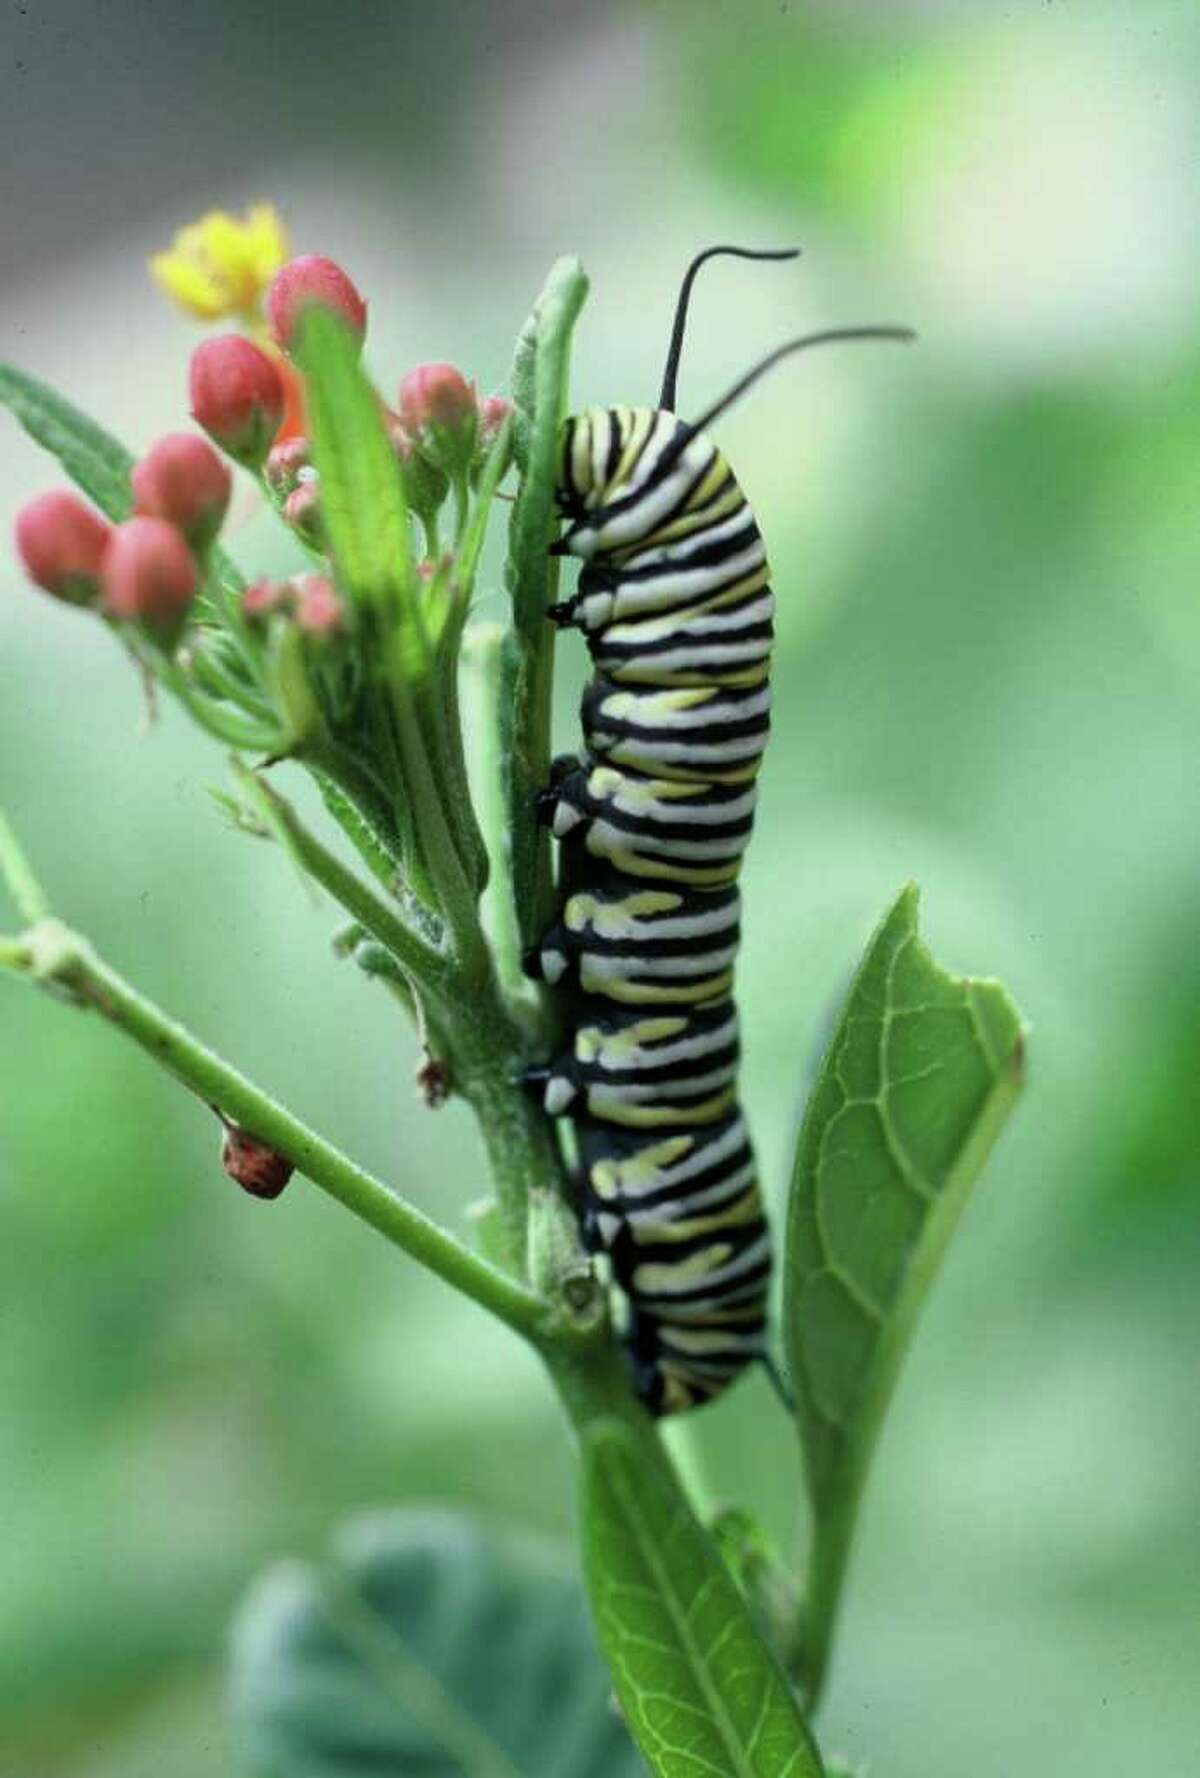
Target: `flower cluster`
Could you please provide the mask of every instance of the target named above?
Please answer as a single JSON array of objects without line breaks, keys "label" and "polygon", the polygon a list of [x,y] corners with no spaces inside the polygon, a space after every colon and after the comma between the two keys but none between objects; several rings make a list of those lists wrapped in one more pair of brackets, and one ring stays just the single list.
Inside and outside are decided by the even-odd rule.
[{"label": "flower cluster", "polygon": [[[30,578],[54,597],[96,613],[119,633],[149,679],[158,679],[219,740],[272,758],[298,757],[351,800],[383,840],[401,879],[426,888],[429,907],[436,908],[438,871],[478,888],[487,872],[467,792],[454,681],[486,512],[508,460],[510,402],[503,396],[479,397],[474,384],[450,363],[421,363],[400,379],[389,401],[362,368],[368,307],[349,275],[331,259],[311,254],[282,262],[283,236],[274,213],[263,208],[240,223],[216,211],[188,229],[152,264],[155,276],[192,315],[230,327],[203,340],[190,355],[188,390],[195,429],[160,437],[130,470],[127,503],[111,497],[107,518],[75,493],[54,490],[31,501],[17,517],[16,544]],[[259,501],[279,515],[295,543],[296,571],[245,585],[223,549],[236,469],[253,480]],[[432,780],[435,759],[442,781],[423,813],[414,809],[414,786]]]},{"label": "flower cluster", "polygon": [[202,579],[206,557],[228,509],[233,480],[227,467],[206,440],[192,434],[174,433],[161,438],[130,472],[133,516],[113,526],[77,496],[57,489],[34,499],[17,515],[16,544],[30,578],[51,594],[75,605],[95,606],[109,619],[138,626],[165,646],[177,640]]},{"label": "flower cluster", "polygon": [[[265,496],[304,545],[318,554],[324,546],[318,473],[296,395],[300,380],[288,359],[306,311],[316,306],[338,317],[360,345],[366,334],[367,305],[344,270],[325,257],[309,255],[278,264],[284,236],[274,211],[260,206],[241,225],[217,211],[180,233],[172,249],[151,261],[155,276],[186,309],[207,320],[234,312],[253,321],[265,310],[266,336],[261,344],[240,331],[211,336],[192,352],[188,381],[192,416],[209,438],[179,431],[159,439],[131,471],[132,517],[112,525],[72,492],[54,491],[35,498],[18,514],[17,549],[32,581],[56,597],[142,628],[161,645],[176,643],[206,573],[209,555],[229,508],[233,479],[219,452],[255,476]],[[423,528],[428,580],[440,556],[437,515],[452,488],[475,482],[512,405],[502,395],[478,399],[475,389],[452,364],[421,364],[401,379],[395,407],[379,403],[410,509]],[[341,627],[345,609],[329,572],[249,587],[241,603],[247,619],[286,614],[311,634],[330,634]]]}]

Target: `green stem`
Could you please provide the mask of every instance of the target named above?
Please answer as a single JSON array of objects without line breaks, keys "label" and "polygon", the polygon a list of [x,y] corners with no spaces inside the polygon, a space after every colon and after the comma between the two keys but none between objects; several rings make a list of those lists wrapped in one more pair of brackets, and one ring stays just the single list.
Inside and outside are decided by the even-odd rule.
[{"label": "green stem", "polygon": [[678,1481],[658,1435],[656,1424],[632,1391],[626,1357],[609,1337],[572,1350],[549,1344],[541,1346],[543,1360],[568,1418],[577,1433],[582,1434],[589,1424],[601,1419],[617,1419],[634,1433],[644,1448],[646,1468],[670,1474],[678,1487]]},{"label": "green stem", "polygon": [[567,1183],[561,1154],[550,1121],[518,1081],[524,1053],[522,1034],[514,1028],[502,1004],[493,978],[482,987],[461,996],[451,1018],[456,1087],[468,1098],[476,1114],[491,1165],[508,1263],[522,1276],[525,1272],[530,1193],[540,1189],[567,1197]]},{"label": "green stem", "polygon": [[54,920],[43,920],[25,936],[24,970],[40,985],[69,988],[83,1005],[95,1009],[190,1090],[287,1159],[302,1174],[405,1252],[526,1337],[541,1336],[551,1306],[516,1280],[478,1256],[311,1129],[145,997],[103,962],[86,941]]},{"label": "green stem", "polygon": [[467,530],[470,514],[470,491],[466,471],[461,471],[453,477],[453,487],[455,514],[455,547],[456,553],[460,548]]},{"label": "green stem", "polygon": [[513,700],[509,792],[513,866],[522,943],[531,943],[543,932],[553,913],[553,881],[548,831],[534,820],[534,797],[547,781],[550,761],[550,725],[554,634],[546,613],[556,594],[558,559],[547,554],[557,520],[554,496],[560,427],[565,407],[571,333],[586,296],[588,282],[577,260],[563,259],[555,263],[519,342],[513,375],[514,399],[528,423],[527,454],[511,524],[507,578],[513,602],[512,672],[505,694]]},{"label": "green stem", "polygon": [[516,912],[500,741],[503,726],[501,710],[504,634],[499,624],[475,625],[467,632],[463,653],[475,767],[474,789],[491,872],[483,896],[483,907],[501,991],[514,1011],[532,1006],[532,986],[521,969],[521,942]]},{"label": "green stem", "polygon": [[443,786],[438,778],[415,709],[410,687],[392,700],[400,750],[404,760],[413,816],[420,845],[455,952],[456,959],[463,971],[477,977],[487,969],[487,955],[477,916],[477,897],[455,840]]},{"label": "green stem", "polygon": [[321,844],[299,819],[291,805],[241,762],[233,761],[233,770],[241,782],[252,786],[255,794],[266,800],[285,835],[294,856],[314,880],[318,883],[423,986],[440,995],[447,991],[451,978],[447,959],[403,921],[376,893]]},{"label": "green stem", "polygon": [[201,690],[238,706],[254,719],[269,723],[272,716],[272,707],[256,683],[252,684],[246,681],[202,639],[189,653],[189,669]]},{"label": "green stem", "polygon": [[799,1681],[807,1710],[811,1711],[819,1700],[827,1670],[846,1570],[853,1539],[858,1498],[856,1493],[838,1503],[826,1502],[819,1514],[815,1515],[812,1542],[809,1553],[803,1607],[796,1622],[789,1666]]},{"label": "green stem", "polygon": [[0,873],[7,885],[14,904],[24,920],[32,925],[49,916],[49,902],[10,824],[0,810]]},{"label": "green stem", "polygon": [[244,714],[223,703],[218,703],[189,684],[186,677],[176,664],[164,658],[157,663],[159,675],[168,688],[198,724],[226,744],[244,750],[272,753],[278,750],[282,738],[277,727]]}]

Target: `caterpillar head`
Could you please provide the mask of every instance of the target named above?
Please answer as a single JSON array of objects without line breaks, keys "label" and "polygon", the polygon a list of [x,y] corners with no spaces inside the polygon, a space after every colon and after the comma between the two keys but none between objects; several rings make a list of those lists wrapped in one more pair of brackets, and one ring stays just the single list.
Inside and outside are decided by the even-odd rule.
[{"label": "caterpillar head", "polygon": [[570,521],[576,521],[604,504],[617,465],[622,455],[619,417],[611,410],[593,406],[567,419],[561,430],[556,482],[556,497],[562,515]]}]

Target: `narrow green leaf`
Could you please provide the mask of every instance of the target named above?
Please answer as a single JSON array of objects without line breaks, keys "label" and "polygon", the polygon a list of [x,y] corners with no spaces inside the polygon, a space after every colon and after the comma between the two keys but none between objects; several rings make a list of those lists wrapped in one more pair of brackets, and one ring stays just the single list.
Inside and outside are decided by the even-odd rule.
[{"label": "narrow green leaf", "polygon": [[391,895],[396,893],[400,861],[362,812],[361,808],[344,794],[326,773],[313,769],[313,775],[326,807],[344,831],[360,856],[376,878]]},{"label": "narrow green leaf", "polygon": [[419,661],[407,510],[400,473],[381,419],[379,399],[360,366],[358,343],[339,319],[317,307],[304,316],[297,356],[304,375],[314,461],[320,477],[321,513],[337,573],[347,592],[364,605],[409,619],[401,627],[415,664]]},{"label": "narrow green leaf", "polygon": [[954,977],[939,967],[917,935],[917,887],[908,885],[878,929],[858,970],[807,1109],[797,1146],[788,1212],[784,1328],[814,1518],[814,1543],[804,1663],[813,1689],[820,1681],[857,1506],[872,1452],[915,1321],[956,1219],[1022,1084],[1023,1037],[1020,1015],[999,983]]},{"label": "narrow green leaf", "polygon": [[550,709],[554,636],[546,613],[556,597],[558,561],[547,554],[555,524],[554,494],[558,440],[565,409],[571,335],[589,288],[579,260],[566,258],[556,262],[518,340],[512,375],[517,459],[523,475],[511,522],[506,577],[513,604],[514,627],[504,655],[505,695],[513,722],[505,742],[514,888],[523,944],[531,943],[551,917],[550,839],[534,819],[534,796],[547,780],[550,760]]},{"label": "narrow green leaf", "polygon": [[456,555],[453,575],[467,594],[472,589],[492,507],[497,491],[512,461],[513,418],[509,416],[501,425],[479,478],[471,518]]},{"label": "narrow green leaf", "polygon": [[425,1778],[632,1778],[645,1771],[625,1730],[609,1705],[607,1679],[595,1650],[579,1585],[531,1541],[487,1534],[456,1514],[399,1511],[352,1523],[337,1540],[332,1556],[321,1564],[288,1563],[268,1573],[252,1592],[234,1629],[231,1689],[236,1740],[245,1770],[255,1778],[365,1778],[419,1772]]},{"label": "narrow green leaf", "polygon": [[57,459],[70,477],[112,521],[121,521],[129,515],[132,505],[129,476],[134,460],[132,454],[106,431],[40,380],[10,365],[0,363],[0,400],[8,407],[25,431]]},{"label": "narrow green leaf", "polygon": [[648,1471],[633,1435],[617,1421],[600,1421],[589,1428],[584,1439],[584,1524],[586,1573],[597,1628],[624,1714],[656,1778],[819,1778],[823,1767],[782,1670],[757,1632],[734,1580],[681,1494],[672,1492],[667,1476]]},{"label": "narrow green leaf", "polygon": [[2,809],[0,809],[0,883],[4,884],[13,903],[23,920],[32,926],[51,916],[49,901],[17,836]]}]

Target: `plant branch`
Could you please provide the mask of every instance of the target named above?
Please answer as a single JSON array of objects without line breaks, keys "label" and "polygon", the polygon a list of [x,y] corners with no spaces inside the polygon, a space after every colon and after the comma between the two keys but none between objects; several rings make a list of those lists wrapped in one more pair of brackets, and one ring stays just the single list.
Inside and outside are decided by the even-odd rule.
[{"label": "plant branch", "polygon": [[404,970],[436,994],[449,985],[449,960],[402,920],[375,892],[329,851],[301,822],[291,804],[241,761],[234,759],[231,766],[241,786],[268,805],[298,862],[362,927],[391,953]]},{"label": "plant branch", "polygon": [[44,919],[30,929],[17,951],[0,952],[0,961],[44,987],[68,990],[82,1006],[96,1010],[195,1094],[291,1162],[295,1169],[420,1263],[528,1338],[538,1338],[551,1307],[540,1297],[480,1257],[299,1120],[234,1067],[141,994],[99,958],[89,943],[56,920]]},{"label": "plant branch", "polygon": [[28,924],[35,924],[49,916],[49,902],[10,824],[0,810],[0,876],[5,881],[14,904],[22,917]]},{"label": "plant branch", "polygon": [[556,261],[519,341],[513,374],[513,390],[519,423],[521,483],[511,522],[507,579],[513,603],[513,628],[505,697],[511,701],[509,801],[514,881],[523,944],[534,942],[553,916],[553,888],[549,835],[534,819],[534,796],[547,782],[550,760],[550,724],[554,634],[547,614],[557,587],[558,559],[547,554],[556,522],[554,495],[560,427],[564,412],[572,331],[586,297],[588,281],[577,259]]},{"label": "plant branch", "polygon": [[463,650],[476,771],[476,788],[481,824],[490,862],[490,876],[483,895],[483,909],[501,991],[517,1016],[531,1013],[534,1005],[531,986],[521,969],[521,947],[513,882],[508,815],[504,792],[504,766],[501,754],[504,632],[498,624],[478,624],[467,631]]}]

